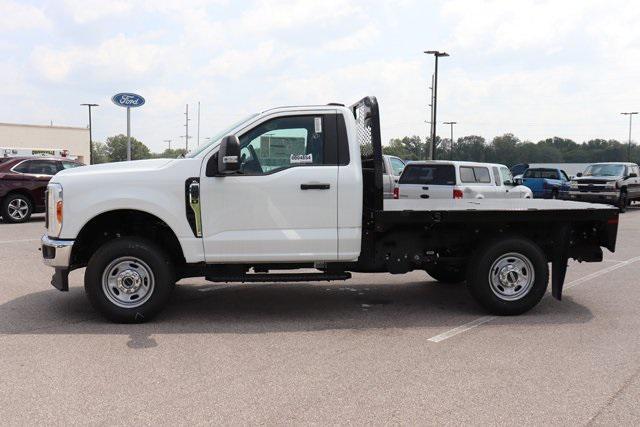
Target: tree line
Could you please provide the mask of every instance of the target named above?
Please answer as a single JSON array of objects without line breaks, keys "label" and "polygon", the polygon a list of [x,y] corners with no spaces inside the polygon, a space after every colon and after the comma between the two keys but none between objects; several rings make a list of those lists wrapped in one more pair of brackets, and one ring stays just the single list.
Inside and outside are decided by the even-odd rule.
[{"label": "tree line", "polygon": [[[123,161],[127,160],[127,139],[126,135],[120,134],[107,138],[105,142],[93,142],[93,164]],[[163,152],[157,153],[152,152],[144,143],[131,136],[131,156],[132,160],[137,160],[155,158],[176,158],[184,155],[187,151],[183,148],[171,149],[167,148]]]},{"label": "tree line", "polygon": [[[542,140],[536,143],[521,140],[513,134],[508,133],[494,138],[488,143],[483,137],[475,135],[466,136],[453,140],[436,138],[436,159],[444,159],[499,163],[511,166],[520,163],[583,163],[628,161],[628,144],[612,139],[594,139],[581,143],[565,138],[555,137]],[[423,142],[420,137],[415,135],[390,140],[388,145],[383,146],[383,153],[396,156],[406,160],[424,160],[428,139]],[[640,162],[640,147],[632,143],[631,148],[631,161],[636,163]]]},{"label": "tree line", "polygon": [[[436,139],[436,158],[443,159],[498,163],[510,166],[520,163],[580,163],[628,161],[628,145],[616,140],[594,139],[581,143],[569,139],[556,137],[544,139],[536,143],[521,140],[512,134],[508,133],[494,138],[489,143],[482,136],[472,135],[459,138],[451,144],[451,139]],[[422,140],[418,135],[391,139],[383,148],[383,153],[396,156],[406,160],[417,160],[424,159],[429,139]],[[126,161],[127,139],[125,135],[120,134],[108,138],[105,142],[94,142],[93,163]],[[132,160],[155,158],[174,158],[184,155],[186,150],[182,148],[166,149],[160,153],[154,153],[142,142],[132,136]],[[632,143],[631,150],[631,162],[640,163],[640,147]]]}]

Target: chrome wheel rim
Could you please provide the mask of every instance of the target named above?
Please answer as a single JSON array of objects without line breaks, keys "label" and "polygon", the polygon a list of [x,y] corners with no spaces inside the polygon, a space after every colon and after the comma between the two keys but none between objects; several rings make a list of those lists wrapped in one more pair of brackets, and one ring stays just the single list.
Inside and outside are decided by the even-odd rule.
[{"label": "chrome wheel rim", "polygon": [[121,257],[111,262],[104,271],[102,278],[102,288],[105,295],[110,302],[119,307],[126,308],[135,308],[140,306],[147,302],[153,293],[155,285],[154,275],[149,266],[143,261],[135,257]]},{"label": "chrome wheel rim", "polygon": [[532,262],[525,256],[519,253],[507,253],[495,260],[491,267],[489,274],[489,281],[491,289],[496,296],[501,299],[507,301],[514,301],[522,298],[528,294],[532,288],[535,281],[535,273]]},{"label": "chrome wheel rim", "polygon": [[8,213],[11,218],[15,220],[22,220],[27,216],[29,208],[27,201],[21,198],[17,198],[12,200],[11,200],[7,206]]}]

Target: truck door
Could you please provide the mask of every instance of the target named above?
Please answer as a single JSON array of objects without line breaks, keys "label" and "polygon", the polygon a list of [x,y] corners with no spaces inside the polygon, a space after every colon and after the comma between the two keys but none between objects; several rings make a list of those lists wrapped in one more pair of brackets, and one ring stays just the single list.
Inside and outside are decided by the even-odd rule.
[{"label": "truck door", "polygon": [[337,260],[337,180],[338,176],[336,114],[320,114],[289,115],[267,118],[252,128],[239,134],[241,150],[240,173],[223,177],[201,177],[201,187],[203,240],[206,262],[257,262]]},{"label": "truck door", "polygon": [[628,181],[628,186],[627,186],[629,193],[630,197],[635,199],[640,198],[640,170],[638,166],[634,165],[628,167],[628,174],[634,173],[637,177],[629,178]]},{"label": "truck door", "polygon": [[501,179],[499,171],[497,167],[493,165],[492,169],[493,179],[495,186],[495,194],[491,197],[500,198],[509,198],[509,188],[505,186]]},{"label": "truck door", "polygon": [[395,186],[390,161],[388,156],[383,156],[383,164],[384,168],[383,175],[383,198],[387,199],[391,199],[393,196],[393,190]]},{"label": "truck door", "polygon": [[464,188],[464,198],[498,198],[498,189],[492,180],[488,167],[482,166],[459,166],[461,184]]},{"label": "truck door", "polygon": [[398,180],[404,169],[405,165],[404,161],[399,158],[385,155],[383,158],[383,163],[385,167],[385,172],[383,176],[383,184],[384,198],[392,198],[394,189],[398,184]]}]

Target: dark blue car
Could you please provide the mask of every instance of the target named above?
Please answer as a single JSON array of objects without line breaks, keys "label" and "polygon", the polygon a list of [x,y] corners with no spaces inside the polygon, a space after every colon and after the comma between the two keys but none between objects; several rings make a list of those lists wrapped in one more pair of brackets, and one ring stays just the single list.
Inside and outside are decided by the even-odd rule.
[{"label": "dark blue car", "polygon": [[529,168],[524,173],[522,177],[522,184],[530,188],[533,194],[534,198],[539,198],[552,199],[563,198],[565,194],[570,188],[569,182],[570,180],[566,173],[562,169],[548,168]]}]

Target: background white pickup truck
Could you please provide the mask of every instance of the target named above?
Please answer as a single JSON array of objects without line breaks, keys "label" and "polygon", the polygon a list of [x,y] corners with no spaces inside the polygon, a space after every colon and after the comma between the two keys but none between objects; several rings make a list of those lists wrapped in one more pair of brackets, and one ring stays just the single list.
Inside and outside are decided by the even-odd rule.
[{"label": "background white pickup truck", "polygon": [[[68,271],[86,266],[84,287],[93,306],[113,322],[139,322],[154,316],[165,304],[178,278],[202,276],[213,282],[347,280],[351,272],[402,273],[418,269],[445,283],[467,280],[469,290],[482,306],[496,314],[517,314],[529,310],[543,297],[548,283],[548,262],[552,262],[552,292],[560,299],[568,257],[586,261],[601,261],[601,246],[615,250],[618,211],[609,207],[582,203],[535,200],[444,200],[427,208],[421,200],[383,200],[383,167],[377,99],[369,96],[350,107],[336,105],[276,108],[251,116],[219,134],[212,142],[185,158],[152,160],[98,165],[64,171],[54,176],[48,187],[46,233],[41,240],[44,263],[56,268],[52,284],[60,290],[68,290]],[[318,273],[299,273],[301,268],[315,268]]]},{"label": "background white pickup truck", "polygon": [[395,189],[393,198],[400,199],[482,199],[487,198],[510,199],[533,198],[532,190],[523,185],[516,185],[508,168],[504,165],[498,164],[457,161],[416,161],[408,163],[399,179]]}]

